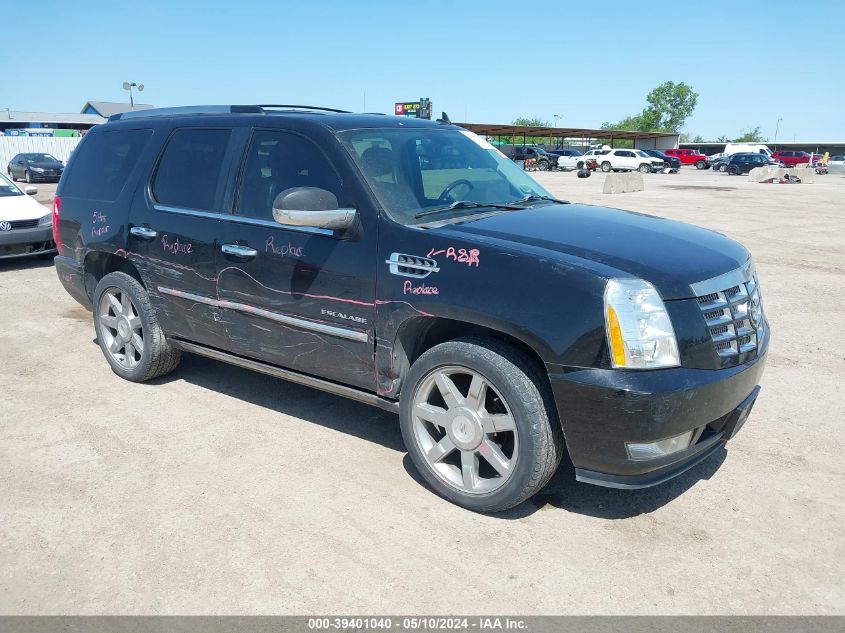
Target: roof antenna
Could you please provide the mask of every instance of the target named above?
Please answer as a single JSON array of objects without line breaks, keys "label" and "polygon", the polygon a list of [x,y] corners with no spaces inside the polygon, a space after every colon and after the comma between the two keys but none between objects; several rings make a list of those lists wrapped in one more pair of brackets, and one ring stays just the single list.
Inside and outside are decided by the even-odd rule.
[{"label": "roof antenna", "polygon": [[451,124],[451,122],[446,112],[444,110],[441,114],[441,118],[437,119],[437,123],[446,124]]}]

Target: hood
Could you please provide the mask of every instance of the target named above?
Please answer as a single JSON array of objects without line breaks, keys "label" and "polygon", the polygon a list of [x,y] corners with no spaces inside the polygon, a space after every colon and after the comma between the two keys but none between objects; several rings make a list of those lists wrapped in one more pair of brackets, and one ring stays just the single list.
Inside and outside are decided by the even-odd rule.
[{"label": "hood", "polygon": [[30,195],[19,195],[17,196],[0,196],[0,221],[9,221],[39,219],[52,211],[37,202]]},{"label": "hood", "polygon": [[480,237],[497,240],[502,246],[527,250],[544,249],[610,267],[625,275],[641,278],[652,283],[666,300],[694,297],[689,285],[738,268],[748,260],[749,254],[743,246],[719,233],[687,224],[634,212],[577,204],[566,204],[528,208],[443,227],[438,232],[465,239]]},{"label": "hood", "polygon": [[63,169],[64,166],[63,163],[56,161],[35,161],[37,162],[28,163],[28,167],[35,167],[44,169],[55,170]]}]

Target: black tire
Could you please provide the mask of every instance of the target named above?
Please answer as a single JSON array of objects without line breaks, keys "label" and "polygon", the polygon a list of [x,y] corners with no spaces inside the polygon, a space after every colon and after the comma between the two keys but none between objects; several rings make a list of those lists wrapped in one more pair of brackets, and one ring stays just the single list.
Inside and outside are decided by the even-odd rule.
[{"label": "black tire", "polygon": [[577,169],[580,170],[584,169],[585,167],[585,165],[583,161],[578,161],[576,164]]},{"label": "black tire", "polygon": [[702,160],[698,160],[695,164],[695,166],[698,170],[702,170],[706,168],[707,167],[706,162]]},{"label": "black tire", "polygon": [[[479,512],[499,512],[515,507],[538,492],[546,485],[557,469],[564,452],[563,438],[548,383],[534,362],[523,352],[505,343],[488,339],[467,338],[446,342],[428,350],[415,361],[409,372],[400,396],[400,425],[405,445],[416,468],[426,482],[437,494],[462,507]],[[515,465],[507,480],[497,489],[484,493],[467,493],[447,483],[430,466],[416,439],[412,411],[415,396],[423,381],[439,368],[460,366],[481,375],[507,404],[518,434]]]},{"label": "black tire", "polygon": [[611,163],[607,161],[606,161],[601,164],[601,171],[605,173],[607,173],[611,172],[612,168]]},{"label": "black tire", "polygon": [[[106,275],[97,284],[94,294],[94,323],[97,340],[106,359],[115,373],[122,378],[134,382],[143,382],[169,373],[175,370],[181,359],[181,351],[169,343],[159,325],[146,290],[135,278],[123,272],[114,272]],[[111,288],[127,294],[140,320],[143,331],[144,348],[136,365],[130,369],[122,365],[113,358],[106,345],[106,338],[103,331],[105,327],[100,320],[100,303],[103,296]]]},{"label": "black tire", "polygon": [[32,183],[32,179],[31,174],[29,170],[26,170],[25,173],[25,180],[27,184],[31,184]]},{"label": "black tire", "polygon": [[733,166],[730,166],[728,169],[728,173],[731,175],[738,175],[738,171],[737,167]]},{"label": "black tire", "polygon": [[641,164],[638,169],[639,172],[644,174],[647,173],[651,173],[652,170],[650,165],[646,164]]}]

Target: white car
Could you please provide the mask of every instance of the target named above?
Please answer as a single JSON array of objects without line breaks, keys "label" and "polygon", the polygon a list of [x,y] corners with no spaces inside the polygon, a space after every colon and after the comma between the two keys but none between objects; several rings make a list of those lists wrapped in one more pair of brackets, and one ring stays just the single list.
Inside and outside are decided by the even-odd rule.
[{"label": "white car", "polygon": [[45,207],[30,197],[37,193],[37,188],[28,185],[24,191],[4,175],[0,174],[0,259],[32,255],[51,255],[56,252],[52,234],[52,213]]},{"label": "white car", "polygon": [[841,155],[835,155],[829,157],[828,164],[829,171],[834,172],[841,172],[845,171],[845,156]]},{"label": "white car", "polygon": [[642,173],[650,173],[660,171],[665,167],[664,161],[658,159],[647,154],[641,150],[635,149],[613,149],[597,158],[599,166],[603,172],[618,171],[639,171]]}]

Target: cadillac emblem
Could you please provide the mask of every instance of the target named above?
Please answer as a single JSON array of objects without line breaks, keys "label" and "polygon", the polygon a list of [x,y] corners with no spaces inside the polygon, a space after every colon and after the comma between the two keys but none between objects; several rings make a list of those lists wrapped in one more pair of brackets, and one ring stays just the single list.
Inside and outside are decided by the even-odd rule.
[{"label": "cadillac emblem", "polygon": [[6,232],[10,231],[12,227],[10,222],[6,221],[0,221],[0,231]]}]

